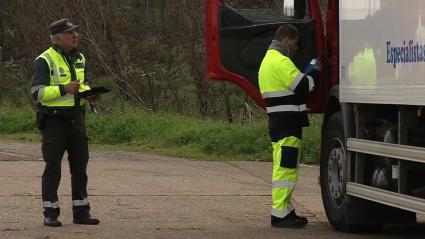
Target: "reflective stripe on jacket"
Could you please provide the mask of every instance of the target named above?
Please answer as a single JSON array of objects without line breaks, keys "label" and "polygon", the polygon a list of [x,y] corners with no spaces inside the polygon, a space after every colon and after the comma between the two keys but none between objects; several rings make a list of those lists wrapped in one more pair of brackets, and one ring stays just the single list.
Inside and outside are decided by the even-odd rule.
[{"label": "reflective stripe on jacket", "polygon": [[[49,85],[32,85],[31,92],[33,95],[37,91],[37,101],[41,103],[43,106],[52,107],[70,107],[74,106],[74,95],[67,93],[61,95],[60,85],[67,85],[71,80],[71,71],[67,61],[66,61],[64,56],[52,47],[51,47],[36,58],[43,58],[47,63],[50,73],[50,78]],[[73,64],[76,76],[80,83],[80,87],[79,91],[81,92],[91,89],[88,85],[84,84],[85,70],[85,57],[80,53],[80,56]],[[84,105],[84,100],[81,100],[80,104]]]},{"label": "reflective stripe on jacket", "polygon": [[284,128],[295,128],[304,127],[309,125],[306,110],[306,98],[310,92],[314,90],[314,82],[312,77],[306,75],[299,71],[290,58],[285,56],[275,49],[269,49],[266,54],[259,69],[259,86],[262,96],[266,103],[266,110],[269,117],[269,125],[270,133],[277,133]]}]

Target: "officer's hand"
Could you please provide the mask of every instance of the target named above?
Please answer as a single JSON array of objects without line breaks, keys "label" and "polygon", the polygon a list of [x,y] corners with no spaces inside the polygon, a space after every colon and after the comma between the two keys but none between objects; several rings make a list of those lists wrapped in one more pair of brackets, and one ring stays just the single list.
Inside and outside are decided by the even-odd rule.
[{"label": "officer's hand", "polygon": [[78,93],[80,86],[80,85],[79,81],[71,81],[71,82],[65,85],[64,86],[64,90],[68,93],[73,94]]},{"label": "officer's hand", "polygon": [[99,101],[100,99],[100,95],[93,95],[91,97],[90,95],[87,99],[91,105],[92,104],[93,104]]}]

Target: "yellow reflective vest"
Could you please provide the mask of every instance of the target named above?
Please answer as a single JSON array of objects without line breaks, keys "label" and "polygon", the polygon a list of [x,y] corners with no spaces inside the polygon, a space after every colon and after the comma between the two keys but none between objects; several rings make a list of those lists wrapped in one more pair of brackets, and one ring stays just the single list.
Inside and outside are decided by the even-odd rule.
[{"label": "yellow reflective vest", "polygon": [[[54,49],[52,46],[36,58],[42,58],[46,61],[49,68],[50,74],[50,81],[49,85],[38,85],[32,87],[32,92],[38,91],[37,101],[44,106],[49,107],[69,107],[74,106],[74,95],[67,93],[61,96],[60,85],[65,85],[71,82],[71,72],[70,67],[62,54]],[[85,59],[83,55],[79,52],[80,56],[73,64],[75,71],[77,80],[79,80],[80,84],[79,93],[91,89],[88,85],[84,84],[85,70]],[[85,103],[83,99],[79,102],[81,106]]]},{"label": "yellow reflective vest", "polygon": [[266,110],[269,117],[269,128],[271,134],[278,133],[288,128],[296,129],[294,128],[304,127],[309,125],[306,109],[306,99],[309,94],[314,88],[314,82],[313,78],[300,72],[291,60],[280,52],[274,49],[267,50],[267,52],[261,64],[259,71],[259,86],[262,96],[266,103]]}]

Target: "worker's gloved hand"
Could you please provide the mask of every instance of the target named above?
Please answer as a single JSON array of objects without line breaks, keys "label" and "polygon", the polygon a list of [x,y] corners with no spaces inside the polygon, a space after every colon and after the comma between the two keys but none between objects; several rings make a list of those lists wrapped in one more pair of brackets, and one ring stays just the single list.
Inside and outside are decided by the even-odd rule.
[{"label": "worker's gloved hand", "polygon": [[322,70],[322,62],[321,64],[320,60],[316,59],[313,59],[310,63],[313,67],[315,70],[320,71]]},{"label": "worker's gloved hand", "polygon": [[322,69],[322,63],[317,59],[312,59],[310,63],[305,70],[304,74],[310,75],[316,73],[316,72],[320,72]]},{"label": "worker's gloved hand", "polygon": [[315,86],[317,86],[319,82],[319,78],[320,72],[322,69],[322,63],[317,59],[313,59],[307,67],[303,74],[305,74],[309,76],[309,92],[311,92],[314,90]]}]

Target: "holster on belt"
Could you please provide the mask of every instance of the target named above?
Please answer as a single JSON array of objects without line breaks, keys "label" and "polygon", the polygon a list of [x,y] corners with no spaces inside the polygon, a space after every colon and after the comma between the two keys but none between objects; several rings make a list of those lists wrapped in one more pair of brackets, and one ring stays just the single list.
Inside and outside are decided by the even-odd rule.
[{"label": "holster on belt", "polygon": [[40,105],[42,104],[38,104],[37,106],[36,119],[36,127],[41,130],[44,128],[44,124],[46,120],[47,114],[47,110],[45,110],[45,108]]},{"label": "holster on belt", "polygon": [[38,109],[36,115],[36,125],[40,130],[44,128],[46,120],[50,118],[56,118],[61,119],[70,123],[72,123],[80,117],[81,113],[83,113],[83,107],[48,107],[42,106],[41,104],[37,107]]}]

